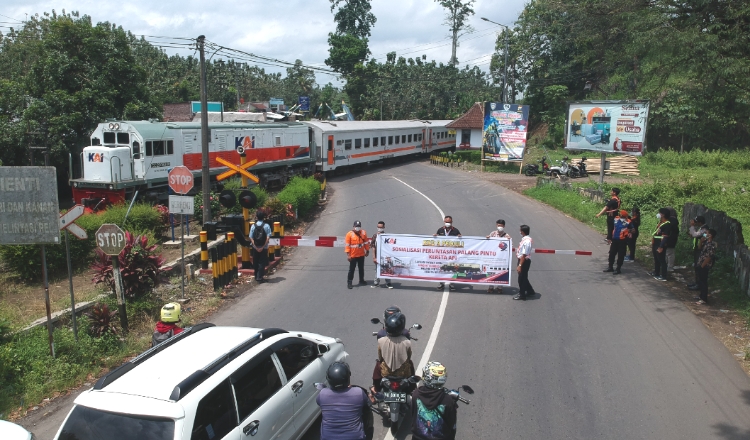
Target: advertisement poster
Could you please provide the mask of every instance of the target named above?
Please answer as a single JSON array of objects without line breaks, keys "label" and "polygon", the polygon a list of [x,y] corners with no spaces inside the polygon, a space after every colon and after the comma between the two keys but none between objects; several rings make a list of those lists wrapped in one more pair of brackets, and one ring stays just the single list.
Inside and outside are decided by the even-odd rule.
[{"label": "advertisement poster", "polygon": [[462,284],[508,286],[511,282],[512,254],[512,242],[510,238],[454,237],[423,235],[390,234],[378,234],[378,278],[443,282]]},{"label": "advertisement poster", "polygon": [[568,111],[567,140],[566,149],[598,151],[604,153],[621,153],[640,156],[644,151],[649,105],[649,101],[589,101],[587,102],[575,102],[569,103]]},{"label": "advertisement poster", "polygon": [[529,113],[529,106],[525,105],[496,103],[497,102],[485,102],[482,145],[484,160],[507,161],[522,160],[526,143]]}]

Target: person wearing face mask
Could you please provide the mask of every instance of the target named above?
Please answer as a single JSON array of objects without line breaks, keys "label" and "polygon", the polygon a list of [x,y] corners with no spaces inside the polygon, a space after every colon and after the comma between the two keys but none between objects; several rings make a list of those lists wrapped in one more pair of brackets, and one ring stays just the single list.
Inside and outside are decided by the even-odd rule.
[{"label": "person wearing face mask", "polygon": [[[379,235],[385,232],[385,225],[384,221],[379,221],[377,225],[377,232],[372,235],[371,239],[370,248],[372,249],[373,257],[373,261],[376,266],[376,275],[378,263],[377,256],[377,241]],[[380,279],[376,277],[374,281],[374,284],[369,287],[373,288],[378,287],[380,283]],[[385,286],[389,289],[394,289],[389,279],[385,279]]]},{"label": "person wearing face mask", "polygon": [[370,242],[367,236],[366,231],[361,228],[361,222],[358,220],[354,222],[353,227],[347,234],[345,238],[345,250],[349,264],[349,269],[347,279],[347,288],[352,290],[352,285],[355,267],[359,268],[359,285],[368,285],[364,278],[364,258],[369,255]]},{"label": "person wearing face mask", "polygon": [[641,221],[640,216],[640,209],[634,206],[630,215],[631,223],[631,231],[630,236],[628,240],[627,246],[629,250],[629,256],[626,256],[624,261],[629,262],[635,262],[635,254],[638,236],[639,236],[639,229]]},{"label": "person wearing face mask", "polygon": [[672,227],[669,220],[670,214],[668,208],[660,208],[657,214],[658,224],[652,236],[652,251],[654,258],[654,271],[649,273],[658,281],[667,281],[667,271],[666,246],[669,236],[672,232]]},{"label": "person wearing face mask", "polygon": [[[496,230],[493,230],[490,234],[486,236],[487,239],[492,238],[504,238],[509,236],[505,231],[505,221],[502,219],[498,219],[496,222]],[[502,287],[500,286],[495,287],[489,286],[487,292],[492,294],[495,290],[498,293],[502,293]]]},{"label": "person wearing face mask", "polygon": [[[434,237],[443,236],[443,237],[454,236],[460,237],[462,236],[459,230],[453,226],[452,216],[445,216],[444,221],[444,226],[438,229],[435,234],[433,234]],[[437,290],[444,290],[444,283],[442,282],[437,286]],[[449,282],[449,290],[455,290],[455,287]]]},{"label": "person wearing face mask", "polygon": [[693,266],[695,271],[695,282],[688,285],[688,288],[692,290],[698,290],[698,268],[699,270],[698,262],[703,246],[706,240],[705,236],[708,230],[704,216],[696,216],[694,219],[690,220],[690,226],[687,233],[692,239],[693,254],[694,260]]},{"label": "person wearing face mask", "polygon": [[272,233],[270,227],[265,221],[265,213],[262,211],[256,211],[256,223],[251,226],[249,234],[250,240],[252,244],[252,260],[255,279],[258,283],[262,283],[266,281],[264,277],[265,273],[265,269],[268,264],[268,244]]},{"label": "person wearing face mask", "polygon": [[616,217],[620,210],[621,201],[619,197],[620,192],[620,188],[612,188],[610,194],[611,198],[606,202],[605,206],[596,216],[597,218],[606,213],[607,225],[607,235],[605,240],[609,243],[612,239],[612,235],[614,228],[614,218]]},{"label": "person wearing face mask", "polygon": [[700,305],[707,304],[708,298],[708,274],[714,263],[717,246],[714,240],[716,236],[716,231],[713,229],[709,229],[704,234],[705,241],[702,248],[697,265],[697,283],[699,287],[700,294],[696,304]]}]

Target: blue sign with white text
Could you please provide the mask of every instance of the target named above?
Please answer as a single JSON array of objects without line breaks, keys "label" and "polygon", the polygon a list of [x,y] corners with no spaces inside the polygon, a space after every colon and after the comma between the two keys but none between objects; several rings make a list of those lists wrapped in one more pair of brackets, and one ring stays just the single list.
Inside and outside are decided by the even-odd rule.
[{"label": "blue sign with white text", "polygon": [[300,110],[303,111],[309,111],[310,109],[310,98],[307,96],[300,96],[299,99]]}]

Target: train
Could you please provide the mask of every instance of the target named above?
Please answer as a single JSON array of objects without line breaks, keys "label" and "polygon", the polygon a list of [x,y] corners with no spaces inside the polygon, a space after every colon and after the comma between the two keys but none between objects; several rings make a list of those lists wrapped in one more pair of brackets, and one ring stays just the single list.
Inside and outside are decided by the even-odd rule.
[{"label": "train", "polygon": [[[317,172],[327,176],[346,172],[374,163],[395,161],[412,156],[426,155],[455,148],[455,132],[445,127],[451,120],[371,121],[313,121],[294,122],[223,123],[209,123],[209,165],[211,180],[228,169],[216,161],[220,158],[236,164],[240,163],[239,149],[244,150],[248,161],[257,159],[258,163],[248,170],[260,179],[259,185],[265,188],[283,185],[294,176],[309,176]],[[172,167],[185,166],[193,172],[196,182],[202,178],[201,124],[188,122],[130,121],[110,120],[99,124],[90,136],[90,145],[84,148],[79,158],[80,177],[73,177],[73,157],[68,165],[74,202],[88,207],[122,203],[136,195],[136,191],[144,197],[162,200],[167,197],[167,174]]]}]

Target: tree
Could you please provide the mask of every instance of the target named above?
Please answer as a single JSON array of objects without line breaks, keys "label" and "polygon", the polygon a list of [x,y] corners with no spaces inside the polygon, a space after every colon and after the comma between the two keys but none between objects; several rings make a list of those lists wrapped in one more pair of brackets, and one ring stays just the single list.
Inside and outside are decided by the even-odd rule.
[{"label": "tree", "polygon": [[[332,13],[336,8],[339,8],[334,15],[334,20],[337,24],[336,30],[336,34],[341,35],[349,35],[361,39],[365,39],[371,35],[371,29],[377,20],[375,16],[371,12],[370,0],[330,0]],[[340,6],[343,2],[344,6]]]},{"label": "tree", "polygon": [[463,35],[461,31],[468,32],[472,30],[471,26],[468,23],[468,18],[474,14],[473,5],[476,0],[434,0],[446,9],[446,15],[444,23],[449,27],[452,40],[452,54],[449,63],[453,67],[458,63],[456,52],[459,38]]}]

